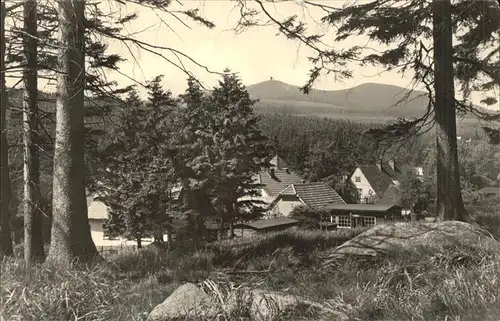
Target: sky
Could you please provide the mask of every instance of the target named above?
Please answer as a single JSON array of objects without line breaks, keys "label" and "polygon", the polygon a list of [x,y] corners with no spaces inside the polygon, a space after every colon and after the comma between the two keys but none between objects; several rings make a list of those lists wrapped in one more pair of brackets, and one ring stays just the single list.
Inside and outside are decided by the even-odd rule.
[{"label": "sky", "polygon": [[[216,27],[212,30],[190,22],[191,30],[173,19],[167,17],[171,30],[165,25],[156,26],[140,34],[141,40],[175,48],[188,55],[196,61],[214,71],[223,71],[226,67],[238,73],[246,85],[265,81],[271,78],[295,85],[302,85],[306,82],[311,65],[307,58],[313,53],[303,45],[279,35],[276,27],[253,27],[237,35],[233,29],[237,24],[240,14],[233,1],[225,0],[189,0],[184,2],[184,8],[200,8],[199,14],[215,23]],[[132,58],[121,67],[122,71],[139,79],[149,79],[160,73],[165,75],[165,86],[175,93],[184,92],[186,75],[181,71],[167,63],[161,58],[148,53],[141,52],[136,63]],[[410,77],[403,78],[397,74],[388,74],[380,75],[381,70],[374,67],[357,68],[353,66],[355,70],[354,77],[341,83],[335,80],[333,76],[323,76],[314,86],[319,89],[345,89],[367,82],[380,82],[406,87],[410,82]],[[321,26],[319,19],[323,16],[321,9],[305,8],[297,1],[292,0],[284,3],[268,4],[266,9],[280,20],[297,13],[299,19],[309,22],[311,33],[327,33],[327,37],[333,38],[333,34]],[[149,10],[140,10],[140,18],[125,28],[136,31],[138,26],[145,26],[159,20],[157,16]],[[208,73],[203,69],[187,63],[193,73],[209,86],[215,85],[220,76]],[[128,52],[124,45],[118,43],[110,46],[110,51]],[[328,1],[315,1],[330,4],[340,1],[332,0]],[[127,7],[128,13],[136,11],[133,7]],[[348,43],[348,45],[356,44],[356,38]]]},{"label": "sky", "polygon": [[[228,0],[184,0],[182,5],[174,1],[171,7],[172,11],[198,8],[200,15],[216,24],[215,28],[209,29],[184,17],[181,23],[171,15],[131,5],[123,6],[113,5],[105,9],[119,10],[121,14],[137,13],[140,18],[130,23],[123,25],[127,32],[135,33],[134,37],[141,41],[175,49],[185,54],[212,71],[221,72],[226,68],[238,73],[246,86],[271,79],[299,86],[305,84],[311,65],[307,58],[312,52],[298,43],[278,34],[277,27],[252,27],[243,33],[237,34],[233,30],[240,16],[239,9],[235,7],[235,2]],[[110,72],[107,77],[125,85],[134,83],[131,79],[142,82],[160,74],[164,75],[163,85],[175,94],[185,91],[187,75],[164,59],[133,47],[132,54],[123,43],[110,42],[109,52],[117,52],[129,60],[120,65],[120,71],[128,77]],[[318,89],[329,90],[347,89],[367,82],[388,84],[406,87],[410,86],[412,74],[403,75],[392,72],[386,72],[376,67],[350,65],[354,76],[350,79],[339,81],[332,75],[321,76],[314,87]],[[324,15],[321,9],[301,6],[301,0],[293,0],[282,3],[268,3],[265,8],[280,21],[293,14],[307,23],[311,32],[325,34],[324,40],[333,39],[334,35],[332,31],[322,26],[319,20]],[[189,70],[209,88],[216,85],[220,76],[212,74],[183,58],[184,67]],[[354,37],[343,43],[347,46],[366,43],[366,39]],[[346,0],[313,1],[334,6],[341,6]],[[162,50],[165,56],[177,62],[177,58],[166,50]],[[473,102],[478,103],[482,99],[481,95],[473,95]],[[500,104],[489,107],[500,111]],[[383,47],[369,44],[376,50]],[[183,23],[189,24],[187,28]]]}]

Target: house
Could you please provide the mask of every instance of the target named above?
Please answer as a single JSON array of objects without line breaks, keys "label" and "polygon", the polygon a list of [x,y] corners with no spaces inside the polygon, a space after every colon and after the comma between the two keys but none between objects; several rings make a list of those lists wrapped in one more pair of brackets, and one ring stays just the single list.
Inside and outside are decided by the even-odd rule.
[{"label": "house", "polygon": [[304,183],[290,184],[282,191],[279,194],[273,201],[271,205],[271,212],[276,216],[289,216],[295,206],[304,205],[316,210],[323,210],[327,205],[332,203],[337,204],[345,204],[345,202],[337,192],[326,184],[321,182],[316,182],[314,183]]},{"label": "house", "polygon": [[257,220],[250,222],[237,224],[235,227],[237,230],[236,234],[239,234],[243,237],[251,236],[256,234],[281,231],[300,225],[300,221],[298,220],[286,217],[276,217],[278,218],[263,219]]},{"label": "house", "polygon": [[304,183],[303,179],[289,170],[288,166],[282,158],[277,155],[270,160],[271,167],[267,170],[258,172],[254,178],[254,183],[261,186],[258,190],[261,195],[259,196],[246,196],[239,199],[240,200],[254,200],[263,202],[269,206],[283,190],[291,184]]},{"label": "house", "polygon": [[359,165],[349,177],[349,183],[353,185],[358,191],[360,203],[373,203],[384,196],[384,192],[392,185],[399,185],[398,177],[401,173],[394,160],[388,162],[380,161],[377,163],[370,163]]},{"label": "house", "polygon": [[484,187],[480,189],[477,192],[487,197],[500,197],[500,187]]},{"label": "house", "polygon": [[396,205],[359,204],[337,204],[333,203],[326,206],[325,209],[331,214],[330,219],[331,223],[336,223],[338,228],[347,228],[370,227],[390,221],[402,220],[401,207]]}]

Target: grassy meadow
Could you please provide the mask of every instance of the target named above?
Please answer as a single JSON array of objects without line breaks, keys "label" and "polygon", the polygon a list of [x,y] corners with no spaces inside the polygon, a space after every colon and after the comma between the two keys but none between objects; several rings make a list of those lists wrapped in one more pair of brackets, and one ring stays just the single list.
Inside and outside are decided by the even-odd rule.
[{"label": "grassy meadow", "polygon": [[[351,320],[471,320],[498,321],[500,314],[500,262],[480,252],[459,248],[450,249],[448,256],[439,258],[420,255],[418,249],[414,253],[382,259],[347,259],[329,267],[323,267],[321,263],[328,250],[348,240],[363,231],[316,231],[298,230],[258,236],[253,238],[219,242],[195,251],[175,250],[160,252],[146,248],[139,251],[125,252],[108,257],[108,263],[81,270],[40,266],[26,272],[21,258],[5,258],[1,265],[2,282],[0,311],[1,321],[20,320],[60,321],[67,320],[104,321],[145,320],[154,306],[160,303],[183,282],[196,282],[209,279],[222,288],[229,284],[245,284],[299,295],[325,304],[348,315]],[[475,218],[496,237],[500,237],[500,209],[489,207],[475,210]],[[225,316],[225,320],[250,320],[243,306],[239,315]],[[307,320],[301,315],[292,315],[287,320]]]}]

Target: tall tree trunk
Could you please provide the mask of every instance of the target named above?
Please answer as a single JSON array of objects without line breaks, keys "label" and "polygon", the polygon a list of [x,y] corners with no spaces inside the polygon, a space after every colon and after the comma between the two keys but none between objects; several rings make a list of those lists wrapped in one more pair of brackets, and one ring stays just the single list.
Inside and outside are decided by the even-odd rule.
[{"label": "tall tree trunk", "polygon": [[435,107],[434,105],[437,138],[437,211],[439,220],[451,220],[468,221],[469,217],[464,207],[461,191],[457,146],[456,120],[454,80],[451,10],[450,0],[433,0],[432,8],[433,12],[434,70]]},{"label": "tall tree trunk", "polygon": [[0,4],[0,84],[1,88],[0,99],[0,129],[1,135],[0,150],[0,178],[1,182],[0,201],[0,258],[4,255],[13,255],[13,250],[10,225],[10,210],[11,188],[8,163],[8,146],[6,126],[7,94],[6,96],[5,61],[5,20],[6,10],[5,3],[3,0]]},{"label": "tall tree trunk", "polygon": [[58,83],[56,109],[56,128],[53,181],[53,215],[50,249],[47,259],[50,263],[70,264],[76,261],[84,263],[90,262],[95,259],[101,259],[91,237],[86,200],[84,174],[84,87],[85,83],[84,28],[84,0],[58,0],[57,4],[60,38],[58,61]]},{"label": "tall tree trunk", "polygon": [[24,22],[23,45],[24,56],[26,65],[23,72],[24,90],[23,112],[24,124],[24,164],[23,168],[24,174],[24,198],[23,202],[24,222],[24,255],[26,266],[29,267],[35,262],[42,261],[44,257],[44,246],[42,230],[42,220],[40,206],[40,182],[38,132],[37,89],[37,17],[36,13],[37,7],[36,0],[26,0],[24,3]]}]

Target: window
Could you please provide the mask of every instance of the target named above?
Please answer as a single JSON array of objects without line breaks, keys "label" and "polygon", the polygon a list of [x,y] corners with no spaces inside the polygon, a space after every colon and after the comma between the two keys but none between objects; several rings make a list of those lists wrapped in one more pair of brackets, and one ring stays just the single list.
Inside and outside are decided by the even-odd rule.
[{"label": "window", "polygon": [[361,177],[359,176],[355,176],[355,182],[361,182]]},{"label": "window", "polygon": [[363,226],[366,227],[370,227],[375,226],[376,222],[376,218],[375,217],[371,217],[367,216],[368,217],[363,217]]},{"label": "window", "polygon": [[351,226],[351,220],[350,216],[344,215],[340,216],[338,216],[338,227],[341,228],[350,228]]}]

